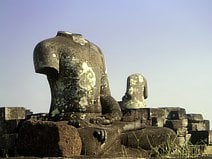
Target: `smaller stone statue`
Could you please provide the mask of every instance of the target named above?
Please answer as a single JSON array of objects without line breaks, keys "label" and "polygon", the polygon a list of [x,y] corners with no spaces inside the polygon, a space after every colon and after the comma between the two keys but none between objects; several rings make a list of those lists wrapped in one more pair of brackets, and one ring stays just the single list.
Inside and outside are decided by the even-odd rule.
[{"label": "smaller stone statue", "polygon": [[122,109],[135,109],[146,108],[146,104],[145,100],[148,96],[147,86],[147,82],[143,75],[139,74],[131,74],[127,79],[127,87],[126,92],[122,99]]}]

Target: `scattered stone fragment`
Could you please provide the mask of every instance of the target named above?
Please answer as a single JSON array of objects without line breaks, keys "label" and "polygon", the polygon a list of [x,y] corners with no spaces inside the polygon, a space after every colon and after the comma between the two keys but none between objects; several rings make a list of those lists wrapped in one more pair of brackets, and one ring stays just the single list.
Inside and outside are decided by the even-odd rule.
[{"label": "scattered stone fragment", "polygon": [[82,143],[78,132],[75,128],[69,125],[68,126],[66,122],[58,122],[42,121],[38,121],[28,120],[23,123],[21,128],[20,129],[18,139],[17,148],[19,155],[26,156],[47,157],[69,157],[77,155],[80,155]]},{"label": "scattered stone fragment", "polygon": [[152,147],[161,146],[165,147],[168,142],[173,141],[173,143],[176,139],[176,133],[172,130],[168,128],[149,127],[147,127],[147,128],[135,131],[128,132],[122,136],[122,143],[126,146],[134,148],[138,148],[139,147],[145,150],[151,150]]}]

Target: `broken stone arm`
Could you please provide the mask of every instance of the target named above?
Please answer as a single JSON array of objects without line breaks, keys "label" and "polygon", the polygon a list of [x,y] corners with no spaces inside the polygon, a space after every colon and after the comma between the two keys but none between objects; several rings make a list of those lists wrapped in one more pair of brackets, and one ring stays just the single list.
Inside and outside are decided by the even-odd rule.
[{"label": "broken stone arm", "polygon": [[115,121],[116,120],[120,120],[122,116],[122,113],[120,107],[118,103],[111,95],[109,84],[108,78],[106,70],[105,63],[103,55],[102,54],[103,71],[101,82],[100,99],[102,107],[102,113],[105,118],[111,120],[111,122]]},{"label": "broken stone arm", "polygon": [[35,47],[34,51],[33,58],[35,68],[35,72],[38,73],[44,74],[48,76],[54,77],[58,77],[57,76],[59,72],[59,61],[57,53],[57,49],[55,45],[55,48],[50,47],[45,45],[45,44],[41,42]]}]

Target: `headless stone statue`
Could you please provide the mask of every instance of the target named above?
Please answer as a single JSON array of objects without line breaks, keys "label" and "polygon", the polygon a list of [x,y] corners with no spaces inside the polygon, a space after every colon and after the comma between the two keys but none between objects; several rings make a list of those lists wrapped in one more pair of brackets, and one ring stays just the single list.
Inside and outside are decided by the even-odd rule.
[{"label": "headless stone statue", "polygon": [[[77,113],[81,114],[79,118],[84,118],[84,115],[93,114],[97,115],[101,115],[102,111],[101,103],[100,98],[111,97],[106,70],[105,64],[104,57],[101,51],[97,46],[85,39],[79,34],[75,34],[68,32],[62,32],[58,32],[56,37],[42,41],[43,42],[38,43],[34,50],[34,64],[36,73],[46,74],[48,79],[49,84],[51,89],[51,100],[50,115],[51,117],[60,116],[64,116],[64,114],[73,113],[77,114]],[[120,112],[117,104],[116,110]]]},{"label": "headless stone statue", "polygon": [[[36,72],[47,75],[48,80],[51,90],[51,96],[50,119],[57,120],[68,120],[67,124],[63,125],[69,131],[68,125],[75,126],[70,128],[70,130],[77,129],[81,140],[77,145],[82,145],[80,154],[99,157],[115,156],[118,152],[123,153],[121,144],[129,147],[129,151],[125,151],[131,156],[133,156],[137,150],[133,151],[130,150],[139,143],[133,142],[127,142],[132,139],[131,133],[140,135],[139,139],[147,135],[149,133],[141,130],[146,126],[139,120],[125,121],[121,120],[122,113],[118,104],[115,99],[111,96],[106,70],[104,58],[102,52],[97,46],[85,39],[79,34],[75,34],[67,32],[58,32],[56,37],[45,40],[38,43],[34,50],[34,64]],[[145,100],[147,97],[147,83],[143,76],[139,74],[133,74],[128,79],[127,91],[123,99],[124,106],[126,110],[136,109],[137,110],[145,107]],[[47,128],[51,130],[51,126],[55,122],[47,123]],[[152,131],[153,132],[151,136],[158,135],[158,129]],[[43,129],[44,136],[48,134]],[[73,153],[74,155],[79,154],[79,151]],[[160,131],[162,135],[164,134],[164,131]],[[65,137],[67,136],[62,134],[60,136]],[[108,120],[115,122],[105,122]],[[72,139],[70,139],[69,142],[72,143]],[[66,152],[64,147],[63,153]],[[33,127],[33,123],[29,126]],[[41,134],[41,140],[43,137]]]},{"label": "headless stone statue", "polygon": [[140,74],[131,74],[127,79],[127,89],[125,95],[122,99],[122,105],[123,109],[137,109],[144,108],[146,107],[146,103],[145,100],[148,96],[147,89],[147,82],[145,78]]}]

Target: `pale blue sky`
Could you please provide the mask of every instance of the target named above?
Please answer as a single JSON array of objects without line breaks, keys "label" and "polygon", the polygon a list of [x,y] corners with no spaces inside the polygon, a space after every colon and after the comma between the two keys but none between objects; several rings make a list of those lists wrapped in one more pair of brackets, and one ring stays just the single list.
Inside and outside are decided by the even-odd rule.
[{"label": "pale blue sky", "polygon": [[57,31],[61,30],[84,34],[84,37],[98,45],[104,53],[106,60],[112,95],[119,101],[124,94],[126,87],[126,80],[127,76],[133,73],[141,73],[148,79],[149,93],[149,97],[147,101],[148,107],[173,106],[178,106],[186,108],[187,113],[202,113],[205,118],[211,120],[212,112],[212,70],[212,0],[100,0],[27,0],[2,0],[0,3],[0,70],[0,106],[23,106],[30,109],[35,112],[48,112],[50,103],[50,90],[45,76],[34,73],[34,69],[32,57],[35,45],[40,41],[55,36]]}]

